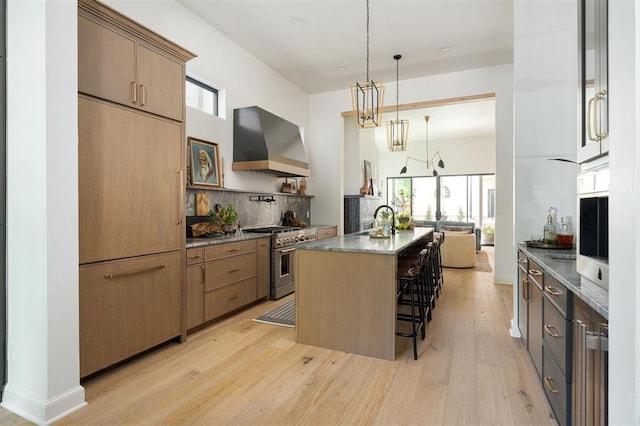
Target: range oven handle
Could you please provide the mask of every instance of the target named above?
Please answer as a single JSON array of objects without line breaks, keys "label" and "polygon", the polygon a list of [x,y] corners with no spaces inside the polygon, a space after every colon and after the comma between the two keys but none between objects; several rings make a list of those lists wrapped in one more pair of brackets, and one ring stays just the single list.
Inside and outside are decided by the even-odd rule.
[{"label": "range oven handle", "polygon": [[280,254],[288,253],[297,250],[294,248],[290,248],[286,249],[280,249],[276,251]]}]

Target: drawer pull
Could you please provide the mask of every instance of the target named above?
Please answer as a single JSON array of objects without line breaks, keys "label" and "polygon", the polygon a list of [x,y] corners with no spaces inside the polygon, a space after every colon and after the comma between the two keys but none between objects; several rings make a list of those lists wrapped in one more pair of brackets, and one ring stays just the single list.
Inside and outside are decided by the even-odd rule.
[{"label": "drawer pull", "polygon": [[545,323],[544,328],[548,335],[550,335],[551,337],[558,338],[562,336],[558,333],[556,328],[551,325]]},{"label": "drawer pull", "polygon": [[202,256],[200,255],[193,255],[188,257],[190,258],[188,259],[198,259]]},{"label": "drawer pull", "polygon": [[141,270],[123,273],[117,274],[106,274],[105,273],[104,278],[109,279],[114,279],[121,278],[133,275],[145,273],[165,268],[165,264],[161,265],[160,265]]},{"label": "drawer pull", "polygon": [[227,270],[228,273],[234,273],[240,271],[240,269],[239,268],[235,268],[233,269]]},{"label": "drawer pull", "polygon": [[563,293],[555,287],[549,286],[545,286],[545,291],[549,294],[553,296],[561,296]]},{"label": "drawer pull", "polygon": [[226,251],[228,252],[236,252],[241,250],[238,248],[231,248]]},{"label": "drawer pull", "polygon": [[519,259],[516,261],[520,264],[524,264],[528,261],[525,259]]},{"label": "drawer pull", "polygon": [[132,104],[136,104],[137,102],[137,86],[135,81],[132,81],[131,84],[131,102]]},{"label": "drawer pull", "polygon": [[236,299],[240,297],[237,295],[235,295],[233,296],[228,297],[228,301],[231,301]]},{"label": "drawer pull", "polygon": [[542,274],[542,272],[538,270],[532,269],[530,269],[529,271],[529,275],[530,274],[534,276],[541,276]]},{"label": "drawer pull", "polygon": [[549,391],[553,393],[554,394],[559,394],[559,392],[551,383],[553,380],[553,378],[549,376],[545,376],[544,381],[545,385]]}]

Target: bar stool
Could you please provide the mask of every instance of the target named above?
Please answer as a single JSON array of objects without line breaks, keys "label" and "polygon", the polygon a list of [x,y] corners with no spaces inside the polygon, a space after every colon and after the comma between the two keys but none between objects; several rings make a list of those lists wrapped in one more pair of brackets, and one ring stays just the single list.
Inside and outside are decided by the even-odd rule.
[{"label": "bar stool", "polygon": [[434,239],[433,243],[434,251],[433,255],[431,259],[432,265],[432,272],[434,276],[433,278],[435,285],[435,289],[436,297],[440,297],[441,292],[443,283],[443,272],[441,258],[441,247],[444,241],[444,233],[439,233],[434,235]]},{"label": "bar stool", "polygon": [[[397,301],[398,305],[405,305],[410,307],[409,313],[397,313],[397,320],[411,323],[411,332],[396,332],[397,336],[412,338],[413,344],[414,360],[417,360],[417,337],[420,332],[423,341],[425,338],[425,303],[422,289],[424,286],[422,281],[424,276],[422,272],[427,264],[428,253],[428,249],[422,249],[418,255],[417,265],[411,268],[405,275],[401,275],[398,282]],[[404,295],[408,295],[410,300],[404,300]]]},{"label": "bar stool", "polygon": [[[436,298],[439,297],[435,272],[435,258],[437,255],[437,244],[433,242],[429,242],[427,245],[428,255],[426,261],[424,280],[427,291],[428,298],[426,302],[431,312],[436,306]],[[433,316],[430,311],[428,318],[429,322]]]}]

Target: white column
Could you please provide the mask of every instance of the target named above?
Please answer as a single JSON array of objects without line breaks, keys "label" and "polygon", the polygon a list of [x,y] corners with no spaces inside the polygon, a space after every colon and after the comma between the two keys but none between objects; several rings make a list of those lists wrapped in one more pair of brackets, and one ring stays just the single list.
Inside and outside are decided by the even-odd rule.
[{"label": "white column", "polygon": [[3,401],[4,407],[38,424],[48,424],[84,405],[84,390],[79,384],[77,165],[77,2],[73,0],[46,1],[42,0],[9,0],[7,6],[7,265],[8,380]]}]

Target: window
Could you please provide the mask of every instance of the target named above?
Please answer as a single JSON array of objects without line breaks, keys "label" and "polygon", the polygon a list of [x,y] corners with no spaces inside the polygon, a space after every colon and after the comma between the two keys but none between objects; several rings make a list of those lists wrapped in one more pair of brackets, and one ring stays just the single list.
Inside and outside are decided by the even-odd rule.
[{"label": "window", "polygon": [[218,116],[218,90],[206,84],[191,77],[187,76],[186,79],[186,106],[197,109],[211,115]]},{"label": "window", "polygon": [[443,220],[473,222],[479,227],[488,224],[493,225],[495,218],[495,175],[460,175],[456,176],[419,177],[407,178],[387,178],[387,200],[397,213],[404,211],[409,212],[416,221],[428,221]]}]

